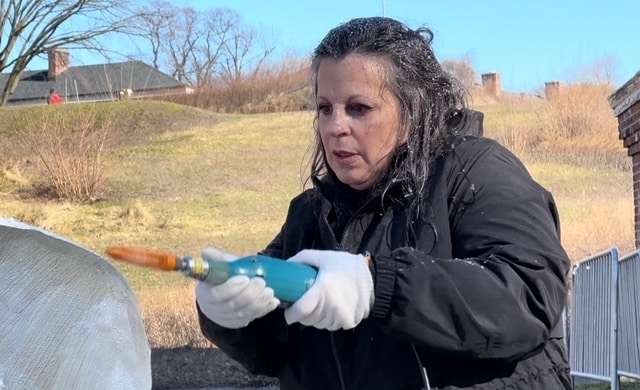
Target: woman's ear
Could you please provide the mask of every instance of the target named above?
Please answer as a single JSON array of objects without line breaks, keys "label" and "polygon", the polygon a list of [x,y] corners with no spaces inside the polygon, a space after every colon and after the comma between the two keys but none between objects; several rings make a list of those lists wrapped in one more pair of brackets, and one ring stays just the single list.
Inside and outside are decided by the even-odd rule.
[{"label": "woman's ear", "polygon": [[409,139],[410,131],[405,127],[403,130],[402,125],[398,133],[398,144],[396,149],[398,149],[404,145],[406,145]]}]

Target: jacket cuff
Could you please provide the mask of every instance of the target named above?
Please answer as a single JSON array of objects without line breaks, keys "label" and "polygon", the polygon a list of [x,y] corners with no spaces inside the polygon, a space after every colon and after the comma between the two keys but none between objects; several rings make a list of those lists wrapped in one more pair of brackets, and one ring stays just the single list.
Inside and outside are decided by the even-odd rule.
[{"label": "jacket cuff", "polygon": [[374,255],[370,264],[374,281],[374,286],[375,296],[374,303],[370,316],[374,318],[384,318],[388,316],[395,286],[395,263],[390,257],[375,257]]}]

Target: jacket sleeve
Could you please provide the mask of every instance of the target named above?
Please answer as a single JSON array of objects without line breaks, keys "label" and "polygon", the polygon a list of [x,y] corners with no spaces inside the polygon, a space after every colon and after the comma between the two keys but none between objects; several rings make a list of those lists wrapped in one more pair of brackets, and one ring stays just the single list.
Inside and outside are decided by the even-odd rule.
[{"label": "jacket sleeve", "polygon": [[[229,329],[218,325],[207,318],[198,307],[196,303],[200,329],[205,337],[223,351],[231,358],[239,363],[252,374],[256,374],[277,377],[280,364],[285,350],[284,345],[287,336],[286,323],[281,309],[277,309],[262,318],[256,319],[243,328],[237,329]],[[280,233],[272,242],[263,253],[279,258],[282,233]]]},{"label": "jacket sleeve", "polygon": [[[388,332],[414,343],[417,347],[449,355],[473,358],[519,360],[543,348],[560,317],[567,298],[566,277],[571,263],[561,245],[557,210],[552,196],[531,178],[524,167],[512,154],[495,142],[483,139],[464,142],[454,153],[455,157],[448,182],[449,187],[451,238],[454,258],[436,258],[410,248],[398,248],[387,257],[374,258],[376,295],[372,316],[380,318]],[[455,203],[462,198],[470,201]]]}]

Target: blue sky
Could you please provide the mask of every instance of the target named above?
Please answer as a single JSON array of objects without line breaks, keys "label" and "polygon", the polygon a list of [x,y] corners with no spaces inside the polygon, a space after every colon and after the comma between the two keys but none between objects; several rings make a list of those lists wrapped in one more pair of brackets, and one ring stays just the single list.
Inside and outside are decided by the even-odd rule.
[{"label": "blue sky", "polygon": [[[384,15],[398,19],[413,27],[428,26],[435,32],[434,48],[440,60],[470,57],[478,73],[497,72],[501,74],[503,90],[515,92],[533,91],[542,88],[545,82],[554,80],[573,82],[580,72],[606,59],[613,70],[613,85],[620,86],[640,70],[640,0],[531,0],[527,1],[507,0],[482,1],[478,0],[323,0],[315,3],[302,0],[183,0],[174,3],[203,10],[219,7],[225,7],[235,10],[247,24],[272,35],[274,43],[283,51],[292,50],[301,55],[308,55],[329,29],[354,17]],[[87,64],[93,61],[83,55],[76,64]]]},{"label": "blue sky", "polygon": [[527,1],[505,0],[324,0],[315,3],[302,0],[188,0],[182,3],[200,10],[220,5],[235,10],[251,25],[275,31],[278,43],[308,54],[328,30],[338,24],[354,17],[386,15],[400,20],[414,27],[425,25],[435,32],[434,48],[439,59],[456,59],[469,54],[478,73],[500,72],[504,91],[530,91],[542,87],[545,81],[558,80],[571,82],[580,69],[592,66],[603,58],[612,58],[616,85],[624,83],[640,69],[640,0],[531,0]]}]

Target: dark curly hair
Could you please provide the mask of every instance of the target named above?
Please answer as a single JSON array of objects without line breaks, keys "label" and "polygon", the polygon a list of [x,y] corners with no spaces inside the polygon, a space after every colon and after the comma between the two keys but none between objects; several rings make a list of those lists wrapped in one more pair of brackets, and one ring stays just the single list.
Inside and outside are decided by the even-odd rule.
[{"label": "dark curly hair", "polygon": [[[434,54],[431,44],[434,35],[429,28],[411,29],[399,21],[385,17],[356,18],[330,30],[313,52],[311,67],[314,99],[317,95],[318,85],[317,75],[320,64],[324,58],[341,59],[350,54],[356,54],[380,59],[385,71],[384,83],[398,100],[401,120],[398,144],[389,169],[381,174],[376,185],[384,194],[395,181],[402,180],[404,191],[416,201],[424,191],[434,157],[443,146],[451,131],[446,122],[465,106],[465,90],[457,80],[444,71]],[[311,163],[310,179],[318,179],[333,173],[327,163],[318,127],[318,112],[314,121],[316,137]]]}]

